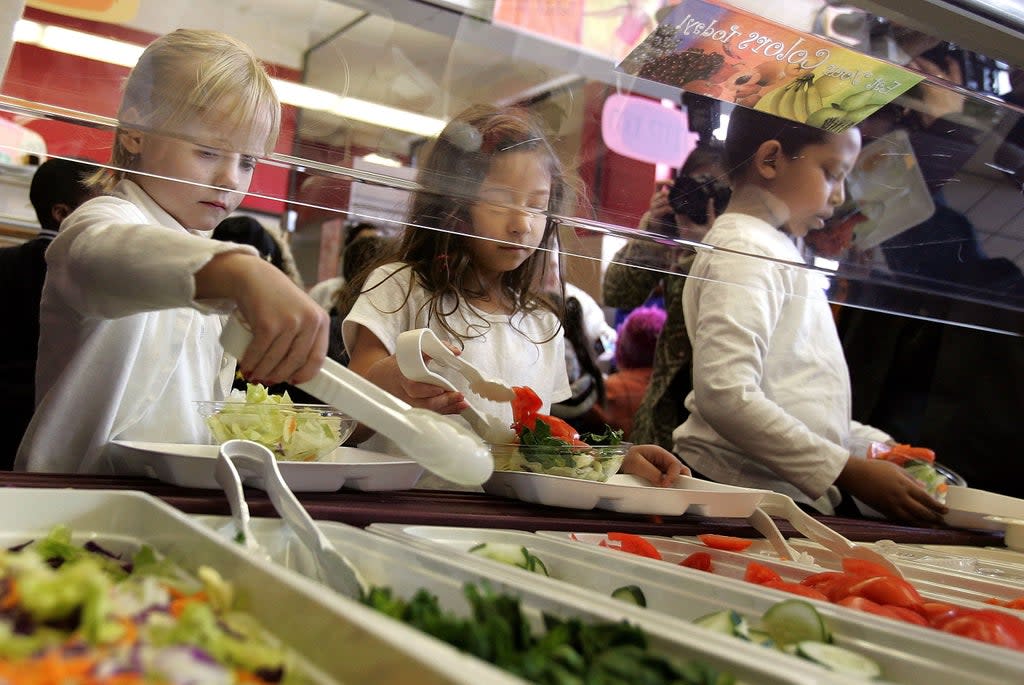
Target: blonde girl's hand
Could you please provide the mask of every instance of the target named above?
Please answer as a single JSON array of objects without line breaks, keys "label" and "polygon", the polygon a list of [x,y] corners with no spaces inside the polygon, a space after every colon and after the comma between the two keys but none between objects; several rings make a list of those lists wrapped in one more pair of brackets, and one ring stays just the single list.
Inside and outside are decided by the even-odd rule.
[{"label": "blonde girl's hand", "polygon": [[671,486],[679,475],[690,475],[690,470],[672,453],[657,445],[649,444],[631,446],[625,457],[621,468],[622,472],[646,479],[654,485],[661,487]]},{"label": "blonde girl's hand", "polygon": [[888,518],[909,523],[924,524],[939,524],[947,508],[928,494],[914,478],[898,465],[881,459],[868,459],[851,457],[837,480],[838,485]]},{"label": "blonde girl's hand", "polygon": [[326,356],[329,328],[329,315],[286,275],[271,264],[252,254],[240,252],[229,252],[216,255],[195,275],[196,299],[229,299],[235,302],[239,312],[251,329],[253,338],[239,362],[240,369],[246,378],[270,384],[282,382],[300,383],[310,379],[318,372]]}]

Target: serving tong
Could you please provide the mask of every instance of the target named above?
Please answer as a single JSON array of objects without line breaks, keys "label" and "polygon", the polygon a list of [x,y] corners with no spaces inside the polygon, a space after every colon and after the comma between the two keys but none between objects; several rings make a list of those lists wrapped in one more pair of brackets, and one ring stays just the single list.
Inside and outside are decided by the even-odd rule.
[{"label": "serving tong", "polygon": [[[389,438],[411,458],[441,477],[462,485],[480,485],[488,479],[493,471],[493,461],[488,448],[475,433],[451,418],[428,410],[413,407],[328,357],[315,377],[296,386]],[[241,359],[253,336],[237,316],[233,314],[225,324],[219,341],[229,354]]]},{"label": "serving tong", "polygon": [[[396,342],[396,358],[401,371],[408,379],[437,386],[450,391],[457,391],[456,387],[446,378],[432,370],[424,358],[424,352],[434,361],[457,371],[467,378],[471,390],[482,397],[496,401],[509,401],[516,396],[512,388],[500,381],[485,377],[480,370],[453,353],[430,329],[423,328],[402,332]],[[515,432],[504,421],[492,415],[478,410],[471,405],[460,414],[478,434],[490,443],[502,444],[514,442]]]},{"label": "serving tong", "polygon": [[[881,553],[869,548],[855,543],[816,519],[799,507],[790,496],[768,491],[759,504],[758,511],[763,512],[766,518],[773,516],[785,519],[797,531],[810,540],[817,543],[842,558],[854,558],[872,562],[885,568],[897,577],[903,578],[904,574],[895,563]],[[758,525],[765,526],[763,518],[758,517],[758,522],[750,521],[753,526],[768,538],[778,552],[780,548],[777,539],[773,540],[774,535],[765,534]],[[790,559],[796,559],[792,548],[785,544],[784,550]],[[772,521],[772,528],[779,532]]]},{"label": "serving tong", "polygon": [[366,594],[367,586],[357,569],[338,551],[318,527],[283,479],[272,451],[258,443],[246,440],[230,440],[222,444],[217,457],[216,476],[227,497],[236,529],[243,537],[240,541],[247,550],[259,556],[269,558],[252,533],[249,524],[249,512],[242,488],[243,475],[258,479],[282,521],[293,531],[299,540],[312,553],[320,580],[335,591],[352,598],[358,598]]}]

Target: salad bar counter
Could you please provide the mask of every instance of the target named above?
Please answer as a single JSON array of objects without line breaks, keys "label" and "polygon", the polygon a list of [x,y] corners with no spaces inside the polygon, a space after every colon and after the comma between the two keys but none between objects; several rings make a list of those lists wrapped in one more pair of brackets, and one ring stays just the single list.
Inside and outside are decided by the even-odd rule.
[{"label": "salad bar counter", "polygon": [[[757,537],[757,533],[741,518],[723,518],[690,515],[663,516],[553,507],[474,492],[411,490],[381,491],[360,491],[347,489],[336,492],[301,492],[297,496],[316,520],[341,522],[361,527],[376,523],[393,523],[500,528],[524,530],[559,530],[603,533],[612,529],[622,529],[634,533],[666,536],[716,533]],[[221,491],[180,487],[160,482],[150,478],[5,472],[0,475],[0,485],[24,488],[64,488],[118,490],[136,490],[148,493],[187,513],[223,515],[228,513],[228,505]],[[978,546],[1002,546],[1002,533],[991,531],[903,526],[884,521],[820,516],[821,521],[851,540],[864,541],[892,540],[896,542]],[[274,508],[263,490],[246,488],[246,496],[253,516],[275,516]],[[797,534],[785,521],[778,521],[779,527],[787,537]]]}]

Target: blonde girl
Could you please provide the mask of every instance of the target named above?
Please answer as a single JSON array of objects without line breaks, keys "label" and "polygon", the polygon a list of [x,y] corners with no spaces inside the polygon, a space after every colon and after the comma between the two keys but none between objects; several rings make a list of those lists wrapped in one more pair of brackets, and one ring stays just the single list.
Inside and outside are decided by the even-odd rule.
[{"label": "blonde girl", "polygon": [[229,388],[235,361],[226,359],[218,342],[223,315],[236,307],[252,328],[255,338],[238,363],[249,378],[268,382],[308,380],[320,366],[326,347],[327,315],[281,272],[260,258],[253,247],[212,240],[208,233],[239,205],[251,181],[257,158],[272,151],[279,131],[280,107],[267,73],[248,47],[223,33],[180,29],[150,44],[127,79],[110,164],[93,179],[107,194],[87,202],[69,216],[47,254],[48,277],[43,289],[36,413],[17,454],[16,469],[79,472],[105,470],[104,450],[111,439],[128,439],[186,443],[205,442],[206,431],[192,401],[222,397]]}]

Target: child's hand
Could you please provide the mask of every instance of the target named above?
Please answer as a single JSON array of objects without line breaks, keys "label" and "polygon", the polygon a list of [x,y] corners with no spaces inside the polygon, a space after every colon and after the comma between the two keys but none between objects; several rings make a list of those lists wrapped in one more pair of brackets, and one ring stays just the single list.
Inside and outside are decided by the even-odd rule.
[{"label": "child's hand", "polygon": [[245,378],[269,384],[281,382],[301,383],[312,378],[321,367],[326,355],[330,320],[328,314],[281,271],[266,261],[246,253],[235,252],[218,254],[195,274],[196,299],[222,298],[233,300],[253,333],[253,338],[238,364]]},{"label": "child's hand", "polygon": [[430,410],[443,414],[457,414],[470,406],[461,392],[450,391],[432,384],[410,380],[401,372],[395,355],[389,355],[379,359],[366,369],[365,377],[375,384],[413,406]]},{"label": "child's hand", "polygon": [[679,475],[689,475],[690,471],[674,454],[657,445],[646,444],[632,446],[627,453],[621,468],[622,472],[643,478],[660,487],[666,487],[671,486]]},{"label": "child's hand", "polygon": [[888,518],[913,523],[935,524],[941,522],[941,516],[948,509],[929,495],[911,475],[895,464],[881,459],[867,459],[851,457],[837,480],[838,485]]}]

